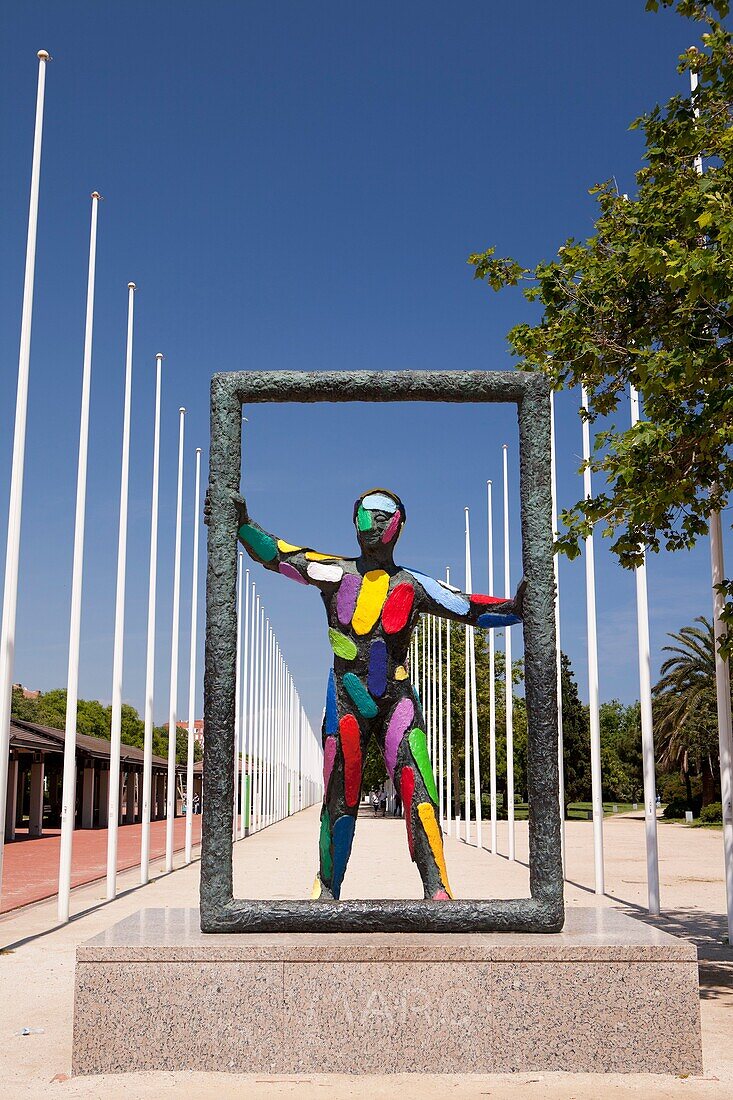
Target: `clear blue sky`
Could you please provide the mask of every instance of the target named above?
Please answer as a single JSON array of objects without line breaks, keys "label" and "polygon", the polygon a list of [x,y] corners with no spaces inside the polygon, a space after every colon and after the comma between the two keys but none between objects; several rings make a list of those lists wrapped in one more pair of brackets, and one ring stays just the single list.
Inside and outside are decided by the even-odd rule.
[{"label": "clear blue sky", "polygon": [[[167,716],[178,406],[188,407],[184,534],[180,713],[186,708],[193,448],[208,448],[208,383],[212,371],[231,369],[495,369],[509,366],[504,333],[529,310],[517,292],[494,296],[473,281],[465,256],[492,243],[530,263],[551,256],[564,237],[590,233],[593,208],[586,188],[615,174],[620,190],[632,192],[641,143],[627,124],[646,107],[685,87],[674,62],[693,37],[690,25],[670,14],[645,15],[643,0],[530,2],[522,4],[228,2],[95,4],[34,2],[3,5],[0,40],[2,174],[0,178],[0,545],[4,550],[38,48],[49,49],[55,60],[48,68],[15,679],[45,690],[65,683],[90,191],[101,192],[81,668],[81,696],[110,699],[127,281],[138,283],[134,392],[125,698],[140,708],[143,700],[154,354],[165,353],[156,720]],[[511,444],[513,518],[516,522],[516,422],[511,411],[466,406],[259,406],[247,413],[244,483],[252,514],[269,529],[331,551],[352,551],[351,503],[361,489],[384,483],[402,495],[410,513],[399,556],[407,564],[463,582],[463,507],[472,508],[475,588],[485,585],[485,483],[492,477],[500,505],[501,443]],[[311,717],[319,721],[328,656],[317,594],[257,571],[266,604]],[[634,585],[599,541],[597,552],[601,698],[637,698]],[[651,559],[649,573],[655,667],[667,632],[710,612],[708,549],[704,542],[693,554]],[[563,640],[586,696],[584,573],[582,561],[561,565]],[[558,397],[560,501],[569,504],[580,494],[578,394]],[[515,523],[513,581],[521,573]]]}]

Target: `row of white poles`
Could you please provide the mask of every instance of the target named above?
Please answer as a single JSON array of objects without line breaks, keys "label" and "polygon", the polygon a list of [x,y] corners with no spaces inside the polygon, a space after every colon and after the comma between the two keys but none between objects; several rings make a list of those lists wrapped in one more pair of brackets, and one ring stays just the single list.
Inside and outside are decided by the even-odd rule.
[{"label": "row of white poles", "polygon": [[238,553],[234,765],[234,779],[232,795],[232,829],[234,841],[272,824],[319,801],[323,794],[321,745],[302,705],[298,692],[261,598],[247,568],[243,570],[244,554]]}]

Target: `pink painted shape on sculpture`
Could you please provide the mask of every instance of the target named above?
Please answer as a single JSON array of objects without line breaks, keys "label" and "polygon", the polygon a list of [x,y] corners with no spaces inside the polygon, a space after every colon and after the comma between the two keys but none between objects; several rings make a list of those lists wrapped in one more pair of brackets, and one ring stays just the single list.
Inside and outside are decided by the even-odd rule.
[{"label": "pink painted shape on sculpture", "polygon": [[401,514],[398,510],[393,516],[384,532],[381,541],[385,544],[390,542],[399,528],[402,518]]},{"label": "pink painted shape on sculpture", "polygon": [[399,702],[395,708],[390,719],[385,740],[385,762],[391,778],[394,777],[398,748],[407,729],[411,726],[414,716],[414,705],[412,699],[406,697]]},{"label": "pink painted shape on sculpture", "polygon": [[335,759],[337,744],[337,739],[333,736],[329,736],[325,738],[324,751],[324,763],[323,767],[324,781],[324,793],[328,792],[328,785]]},{"label": "pink painted shape on sculpture", "polygon": [[281,563],[279,566],[279,572],[283,575],[302,584],[308,584],[308,581],[301,576],[301,575],[294,567],[287,563]]},{"label": "pink painted shape on sculpture", "polygon": [[345,625],[350,623],[355,609],[361,583],[361,576],[354,574],[346,574],[341,582],[337,592],[337,613],[339,622]]}]

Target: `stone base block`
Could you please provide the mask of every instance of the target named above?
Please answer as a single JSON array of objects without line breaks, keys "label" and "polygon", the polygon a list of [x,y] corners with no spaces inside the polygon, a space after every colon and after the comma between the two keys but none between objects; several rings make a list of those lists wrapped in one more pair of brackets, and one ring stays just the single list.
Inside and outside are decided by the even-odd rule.
[{"label": "stone base block", "polygon": [[698,1074],[702,1069],[696,950],[693,946],[611,909],[569,909],[563,933],[548,935],[510,934],[433,935],[377,934],[202,935],[197,910],[142,910],[77,949],[72,1072],[82,1074],[154,1070],[192,1070],[283,1073],[488,1072],[539,1071],[637,1072]]}]

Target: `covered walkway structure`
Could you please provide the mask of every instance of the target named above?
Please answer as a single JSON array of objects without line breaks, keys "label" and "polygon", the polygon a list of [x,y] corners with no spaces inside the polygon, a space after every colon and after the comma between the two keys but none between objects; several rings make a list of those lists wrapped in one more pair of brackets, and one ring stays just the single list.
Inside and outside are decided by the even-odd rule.
[{"label": "covered walkway structure", "polygon": [[[64,741],[64,731],[13,718],[10,728],[10,751],[5,826],[5,843],[24,837],[40,837],[46,832],[60,827]],[[111,745],[107,739],[76,733],[76,806],[75,829],[106,829],[108,824],[108,806]],[[132,825],[142,822],[143,749],[122,743],[120,774],[119,825]],[[151,822],[164,818],[166,811],[167,762],[163,757],[152,756]],[[186,765],[177,765],[176,773],[175,815],[180,816],[183,804],[182,781]],[[195,769],[194,792],[201,799],[201,764]]]}]

